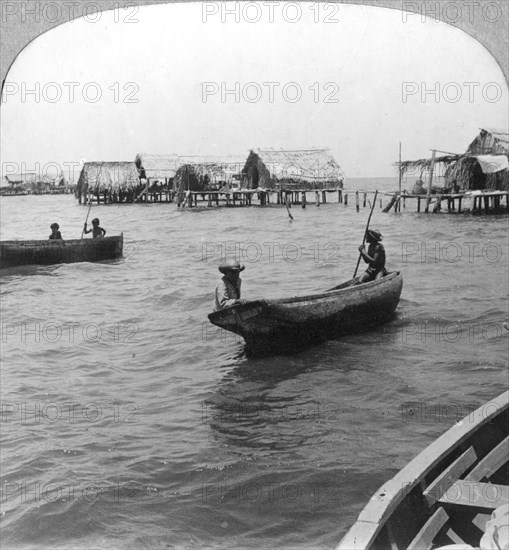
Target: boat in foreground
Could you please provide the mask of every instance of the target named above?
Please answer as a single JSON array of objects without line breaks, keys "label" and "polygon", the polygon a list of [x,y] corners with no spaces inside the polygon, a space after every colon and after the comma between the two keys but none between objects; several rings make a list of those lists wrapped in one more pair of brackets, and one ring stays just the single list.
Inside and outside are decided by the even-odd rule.
[{"label": "boat in foreground", "polygon": [[422,452],[394,477],[382,486],[374,495],[340,543],[336,550],[424,550],[452,544],[468,544],[477,549],[493,510],[508,503],[509,493],[508,481],[509,469],[509,391],[497,398],[485,404],[455,425]]},{"label": "boat in foreground", "polygon": [[208,318],[212,324],[240,335],[245,339],[248,351],[255,355],[293,351],[317,342],[335,338],[343,334],[363,331],[386,322],[393,316],[399,302],[403,284],[401,272],[392,272],[380,279],[358,285],[353,284],[358,280],[353,279],[322,293],[285,299],[251,301],[241,305],[235,305],[209,314]]},{"label": "boat in foreground", "polygon": [[59,240],[4,241],[0,242],[0,266],[3,268],[28,265],[45,265],[80,262],[94,262],[114,259],[122,256],[123,248],[123,234],[117,236],[89,239]]}]

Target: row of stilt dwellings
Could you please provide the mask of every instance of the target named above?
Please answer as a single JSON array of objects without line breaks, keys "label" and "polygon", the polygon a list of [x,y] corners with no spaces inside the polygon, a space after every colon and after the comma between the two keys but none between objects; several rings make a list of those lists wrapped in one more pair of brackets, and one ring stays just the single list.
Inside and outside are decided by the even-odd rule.
[{"label": "row of stilt dwellings", "polygon": [[32,194],[36,195],[43,194],[63,194],[72,192],[72,187],[62,173],[54,176],[42,175],[35,172],[33,173],[8,174],[3,177],[0,183],[0,195],[25,195]]},{"label": "row of stilt dwellings", "polygon": [[[428,186],[422,181],[427,179],[430,184],[433,180],[433,171],[437,175],[442,177],[442,187],[437,189],[438,182],[431,192],[448,193],[458,193],[476,190],[485,191],[509,191],[509,134],[508,130],[482,129],[463,154],[446,154],[442,156],[434,155],[432,158],[401,162],[402,173],[408,175],[413,173],[419,176],[414,187],[413,194],[426,194]],[[439,181],[436,177],[434,181]]]},{"label": "row of stilt dwellings", "polygon": [[214,197],[218,203],[220,197],[247,191],[266,192],[287,190],[291,192],[315,190],[319,189],[325,191],[343,188],[344,175],[339,165],[327,149],[292,151],[268,149],[259,149],[250,151],[247,161],[244,156],[197,156],[138,154],[133,162],[84,162],[76,189],[76,195],[80,202],[95,201],[99,203],[164,202],[177,201],[179,205],[189,199],[190,195],[198,193],[208,193],[208,198]]},{"label": "row of stilt dwellings", "polygon": [[172,202],[176,200],[179,204],[188,198],[190,194],[200,192],[219,195],[249,190],[263,192],[286,190],[290,191],[321,190],[325,191],[343,188],[344,175],[339,165],[327,149],[319,149],[292,151],[268,149],[251,150],[246,160],[245,156],[195,156],[138,154],[133,162],[84,162],[77,186],[76,195],[81,202],[95,201],[108,203],[115,202]]}]

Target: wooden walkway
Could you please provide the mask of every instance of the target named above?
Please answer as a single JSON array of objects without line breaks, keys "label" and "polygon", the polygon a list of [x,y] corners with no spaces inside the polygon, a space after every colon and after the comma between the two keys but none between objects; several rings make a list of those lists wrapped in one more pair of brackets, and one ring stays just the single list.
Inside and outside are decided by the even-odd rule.
[{"label": "wooden walkway", "polygon": [[[333,203],[354,206],[358,210],[371,206],[375,191],[367,190],[328,189],[324,190],[292,191],[288,190],[233,190],[229,192],[219,191],[187,191],[184,196],[178,196],[174,190],[165,190],[157,192],[144,191],[137,196],[132,195],[120,196],[112,195],[90,196],[86,203],[106,204],[151,203],[176,203],[178,208],[198,208],[264,206],[300,206],[305,209],[308,205],[318,207],[323,204]],[[496,213],[509,212],[509,191],[473,191],[464,193],[421,195],[393,192],[378,192],[377,206],[385,212],[413,211],[419,213],[437,213],[441,212],[456,213]]]}]

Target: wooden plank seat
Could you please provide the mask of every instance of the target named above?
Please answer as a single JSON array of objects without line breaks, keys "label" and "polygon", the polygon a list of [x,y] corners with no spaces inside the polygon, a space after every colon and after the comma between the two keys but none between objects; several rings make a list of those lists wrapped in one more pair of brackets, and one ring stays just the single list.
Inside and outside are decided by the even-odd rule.
[{"label": "wooden plank seat", "polygon": [[431,482],[423,493],[424,496],[430,506],[441,499],[443,495],[447,493],[450,488],[460,477],[464,472],[476,462],[477,457],[473,447],[469,447],[466,451],[446,468],[443,471],[436,479]]},{"label": "wooden plank seat", "polygon": [[485,478],[489,479],[494,474],[507,462],[509,454],[509,436],[508,436],[477,464],[474,468],[464,479],[467,481],[481,481]]},{"label": "wooden plank seat", "polygon": [[447,514],[443,508],[438,508],[432,516],[428,520],[420,530],[409,545],[408,544],[407,550],[428,550],[432,548],[435,537],[445,525],[449,518]]},{"label": "wooden plank seat", "polygon": [[489,510],[494,510],[501,506],[509,503],[509,486],[462,480],[457,480],[443,496],[439,500],[440,503],[453,505],[474,507]]}]

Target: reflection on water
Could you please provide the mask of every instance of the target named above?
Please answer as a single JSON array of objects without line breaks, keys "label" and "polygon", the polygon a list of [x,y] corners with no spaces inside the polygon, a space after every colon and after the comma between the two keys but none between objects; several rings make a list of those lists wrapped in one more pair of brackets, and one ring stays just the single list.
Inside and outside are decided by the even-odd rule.
[{"label": "reflection on water", "polygon": [[[366,221],[366,212],[328,203],[317,209],[295,210],[293,224],[281,208],[224,209],[196,212],[179,210],[170,205],[101,206],[100,220],[111,235],[124,231],[126,240],[135,244],[123,261],[28,268],[2,272],[2,346],[2,454],[3,522],[4,546],[71,548],[112,547],[275,548],[333,548],[375,490],[456,420],[455,416],[409,415],[410,410],[438,410],[451,403],[461,412],[501,394],[507,384],[507,354],[509,335],[501,326],[507,319],[507,217],[384,215],[376,210],[372,223],[383,233],[389,269],[403,271],[404,291],[394,320],[371,331],[325,342],[295,354],[254,359],[245,356],[243,340],[217,330],[208,321],[223,243],[259,243],[263,254],[257,261],[241,258],[247,267],[242,276],[244,298],[293,296],[335,286],[351,277]],[[8,208],[1,202],[2,238],[45,238],[48,210],[66,233],[80,235],[86,210],[67,196],[11,197]],[[297,263],[266,254],[264,243],[297,243],[303,252]],[[482,252],[487,243],[498,243],[502,252],[497,259],[468,255],[464,243],[476,241],[473,250]],[[464,253],[453,262],[435,252],[450,243],[457,243]],[[37,482],[53,489],[38,499],[21,491]],[[56,483],[60,488],[76,487],[72,498],[51,500]],[[339,252],[330,263],[322,253],[331,241]],[[406,242],[428,251],[411,254]],[[119,487],[120,499],[112,493],[109,487]],[[75,416],[69,416],[69,404],[74,404]]]}]

